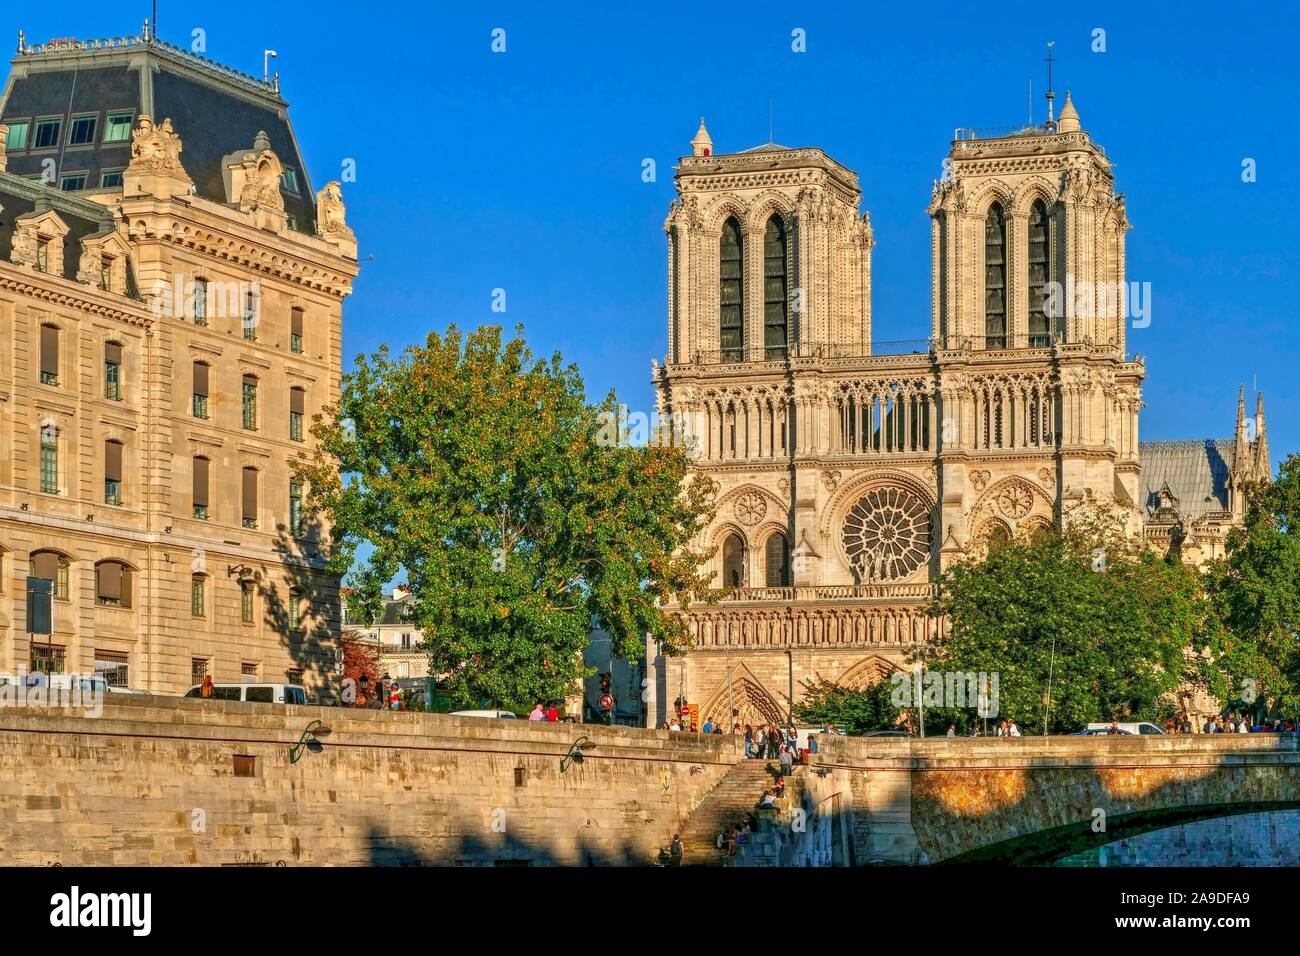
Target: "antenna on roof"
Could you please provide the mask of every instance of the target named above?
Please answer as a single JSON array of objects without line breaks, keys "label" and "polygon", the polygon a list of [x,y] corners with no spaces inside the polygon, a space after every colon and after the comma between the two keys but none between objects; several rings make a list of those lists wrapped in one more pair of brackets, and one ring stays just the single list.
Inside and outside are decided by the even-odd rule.
[{"label": "antenna on roof", "polygon": [[1033,123],[1033,113],[1032,106],[1033,102],[1032,79],[1030,79],[1028,86],[1028,124],[1032,129]]},{"label": "antenna on roof", "polygon": [[1047,74],[1048,86],[1046,94],[1048,112],[1047,121],[1047,125],[1049,129],[1054,128],[1055,124],[1053,107],[1054,95],[1052,79],[1052,68],[1054,61],[1052,50],[1055,40],[1047,41],[1048,54],[1045,61],[1047,64]]},{"label": "antenna on roof", "polygon": [[153,0],[152,7],[152,18],[150,22],[149,37],[151,40],[157,38],[157,30],[156,26],[157,22],[157,0]]},{"label": "antenna on roof", "polygon": [[264,66],[263,83],[269,83],[269,59],[273,57],[278,57],[278,53],[273,50],[264,50]]}]

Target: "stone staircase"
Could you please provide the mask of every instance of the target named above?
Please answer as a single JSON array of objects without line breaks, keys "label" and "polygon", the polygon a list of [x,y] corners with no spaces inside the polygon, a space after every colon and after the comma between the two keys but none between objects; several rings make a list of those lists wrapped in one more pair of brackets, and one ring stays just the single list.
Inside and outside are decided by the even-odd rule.
[{"label": "stone staircase", "polygon": [[759,819],[760,833],[751,834],[751,840],[763,836],[762,832],[778,822],[799,799],[803,788],[798,765],[786,779],[786,797],[778,802],[778,810],[759,810],[758,805],[764,794],[779,773],[779,765],[774,761],[747,759],[736,765],[690,814],[680,832],[684,850],[683,866],[723,866],[733,863],[742,853],[742,847],[737,847],[737,857],[729,858],[714,846],[718,835],[727,826],[740,824],[746,813],[753,813]]}]

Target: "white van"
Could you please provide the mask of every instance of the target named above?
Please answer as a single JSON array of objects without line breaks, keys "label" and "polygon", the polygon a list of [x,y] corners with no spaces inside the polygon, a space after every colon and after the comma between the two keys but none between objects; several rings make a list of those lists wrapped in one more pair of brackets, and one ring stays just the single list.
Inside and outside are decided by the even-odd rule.
[{"label": "white van", "polygon": [[[213,683],[211,699],[268,703],[295,704],[306,704],[305,690],[300,685],[251,683],[237,684]],[[183,695],[187,698],[201,698],[202,685],[196,683]]]},{"label": "white van", "polygon": [[[1116,722],[1115,726],[1120,734],[1129,735],[1163,735],[1164,731],[1150,722]],[[1087,724],[1085,731],[1086,735],[1101,735],[1108,734],[1112,727],[1112,723],[1106,722],[1095,722]]]},{"label": "white van", "polygon": [[503,719],[517,719],[517,715],[512,712],[501,710],[461,710],[461,711],[450,712],[450,716],[460,716],[483,717]]}]

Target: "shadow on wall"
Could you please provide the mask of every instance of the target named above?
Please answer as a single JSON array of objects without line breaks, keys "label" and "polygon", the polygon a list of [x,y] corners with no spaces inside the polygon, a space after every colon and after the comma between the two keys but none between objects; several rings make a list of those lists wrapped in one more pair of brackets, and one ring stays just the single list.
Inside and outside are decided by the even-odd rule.
[{"label": "shadow on wall", "polygon": [[[432,866],[513,867],[524,866],[547,867],[571,867],[576,865],[592,867],[624,867],[648,865],[628,843],[614,849],[597,845],[586,835],[579,836],[577,843],[577,862],[561,859],[549,850],[535,846],[507,833],[500,834],[500,840],[488,841],[473,835],[463,835],[450,857],[442,859],[427,855],[418,845],[402,837],[385,832],[372,823],[368,829],[366,837],[369,865],[379,867],[425,867]],[[583,830],[598,832],[598,828],[584,826]]]}]

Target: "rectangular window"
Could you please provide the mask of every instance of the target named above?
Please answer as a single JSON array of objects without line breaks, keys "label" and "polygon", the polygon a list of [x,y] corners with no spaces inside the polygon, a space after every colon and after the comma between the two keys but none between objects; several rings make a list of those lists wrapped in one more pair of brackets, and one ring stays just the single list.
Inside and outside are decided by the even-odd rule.
[{"label": "rectangular window", "polygon": [[57,386],[59,382],[59,359],[60,333],[57,327],[46,325],[40,327],[40,380],[42,384]]},{"label": "rectangular window", "polygon": [[296,172],[293,168],[285,167],[282,172],[281,179],[281,185],[283,189],[295,194],[299,192],[298,182]]},{"label": "rectangular window", "polygon": [[9,133],[4,140],[4,148],[11,152],[15,150],[27,150],[27,131],[32,126],[26,121],[9,123]]},{"label": "rectangular window", "polygon": [[33,148],[40,149],[57,147],[62,123],[61,119],[37,120],[35,131],[35,136]]},{"label": "rectangular window", "polygon": [[304,350],[303,345],[303,310],[298,308],[291,309],[291,324],[290,337],[291,351],[300,355]]},{"label": "rectangular window", "polygon": [[249,624],[253,624],[254,598],[253,583],[245,581],[240,583],[241,593],[241,619],[242,623]]},{"label": "rectangular window", "polygon": [[206,419],[209,417],[208,406],[209,384],[209,365],[197,361],[192,368],[192,395],[193,399],[192,412],[194,418]]},{"label": "rectangular window", "polygon": [[123,170],[115,170],[105,171],[101,173],[100,184],[100,188],[121,188],[123,185]]},{"label": "rectangular window", "polygon": [[48,271],[49,241],[42,238],[38,240],[36,255],[36,270],[43,273]]},{"label": "rectangular window", "polygon": [[258,295],[252,290],[246,292],[242,324],[244,340],[256,341],[257,337],[258,311]]},{"label": "rectangular window", "polygon": [[242,384],[242,395],[243,429],[252,431],[257,429],[257,379],[252,376],[244,376]]},{"label": "rectangular window", "polygon": [[242,472],[242,524],[244,528],[254,529],[258,528],[258,490],[257,485],[258,473],[256,468],[244,468]]},{"label": "rectangular window", "polygon": [[202,684],[204,678],[208,676],[209,660],[200,658],[192,658],[191,667],[191,684]]},{"label": "rectangular window", "polygon": [[113,261],[111,257],[100,257],[99,284],[99,289],[106,291],[112,291],[112,271]]},{"label": "rectangular window", "polygon": [[53,494],[58,494],[59,458],[57,430],[47,428],[42,430],[40,446],[40,485],[42,493]]},{"label": "rectangular window", "polygon": [[302,625],[302,597],[301,592],[296,589],[290,589],[287,603],[288,623],[291,630],[300,630]]},{"label": "rectangular window", "polygon": [[289,487],[289,520],[291,533],[295,536],[301,536],[303,529],[302,500],[302,486],[300,482],[291,481]]},{"label": "rectangular window", "polygon": [[129,142],[133,115],[129,112],[107,114],[103,139],[103,143]]},{"label": "rectangular window", "polygon": [[47,674],[64,673],[66,648],[61,645],[46,644],[33,641],[30,647],[30,672]]},{"label": "rectangular window", "polygon": [[121,491],[122,477],[122,457],[123,447],[122,443],[115,441],[106,441],[105,446],[105,464],[104,469],[105,491],[105,503],[116,506],[120,506],[122,502]]},{"label": "rectangular window", "polygon": [[102,677],[106,685],[112,687],[129,687],[129,662],[128,655],[124,652],[102,650],[96,649],[94,653],[94,671],[96,675]]},{"label": "rectangular window", "polygon": [[193,618],[201,618],[205,617],[205,579],[200,576],[193,576],[191,583],[191,613]]},{"label": "rectangular window", "polygon": [[61,190],[66,191],[73,191],[85,189],[86,179],[86,173],[79,173],[62,177],[60,185]]},{"label": "rectangular window", "polygon": [[193,514],[195,518],[206,520],[209,516],[209,459],[202,457],[197,457],[192,460],[192,494]]},{"label": "rectangular window", "polygon": [[305,408],[305,391],[300,388],[291,388],[290,393],[289,436],[293,441],[303,441],[303,427]]},{"label": "rectangular window", "polygon": [[122,351],[121,344],[109,343],[105,345],[105,364],[104,368],[105,396],[108,400],[117,401],[122,401],[121,377]]},{"label": "rectangular window", "polygon": [[259,675],[260,664],[253,662],[241,662],[241,677],[256,679]]},{"label": "rectangular window", "polygon": [[207,308],[208,284],[206,279],[196,279],[194,285],[193,316],[195,325],[202,326],[207,326]]},{"label": "rectangular window", "polygon": [[97,117],[92,115],[72,118],[69,129],[68,146],[90,145],[94,143],[97,124]]},{"label": "rectangular window", "polygon": [[96,603],[103,606],[122,607],[130,607],[130,571],[123,565],[113,561],[106,561],[96,566],[95,571],[96,595]]},{"label": "rectangular window", "polygon": [[6,150],[11,151],[24,150],[27,146],[27,140],[30,124],[26,121],[10,122],[6,141]]}]

